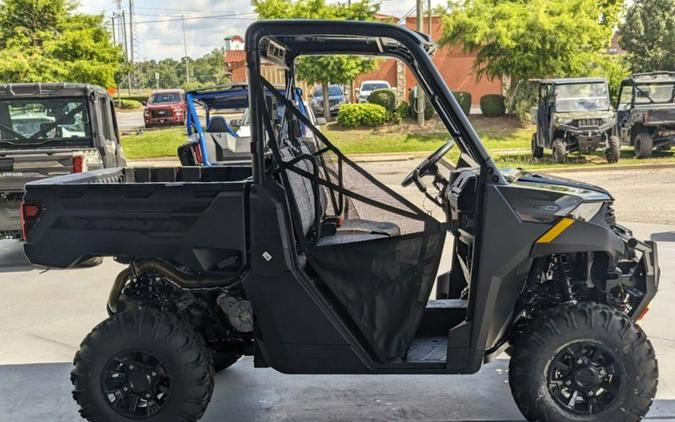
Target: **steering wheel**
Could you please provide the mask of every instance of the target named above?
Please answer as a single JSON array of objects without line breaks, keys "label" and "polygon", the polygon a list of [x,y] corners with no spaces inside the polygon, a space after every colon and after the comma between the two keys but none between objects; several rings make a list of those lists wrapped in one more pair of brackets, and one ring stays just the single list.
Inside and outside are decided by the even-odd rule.
[{"label": "steering wheel", "polygon": [[421,180],[421,178],[431,174],[436,170],[436,163],[448,152],[454,147],[454,141],[451,139],[444,144],[412,170],[402,181],[401,184],[404,188],[414,182],[415,184],[422,192],[426,192],[426,187]]}]

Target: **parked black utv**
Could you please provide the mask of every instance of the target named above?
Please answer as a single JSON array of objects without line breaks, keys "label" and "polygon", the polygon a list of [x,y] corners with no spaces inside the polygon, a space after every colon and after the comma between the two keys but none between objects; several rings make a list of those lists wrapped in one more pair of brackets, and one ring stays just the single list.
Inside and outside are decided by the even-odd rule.
[{"label": "parked black utv", "polygon": [[539,80],[538,97],[536,112],[536,133],[532,135],[531,149],[533,157],[542,158],[545,148],[552,150],[553,160],[558,163],[566,162],[568,152],[590,153],[602,146],[605,150],[605,155],[608,163],[615,163],[619,160],[620,146],[619,139],[614,135],[615,113],[611,107],[607,82],[604,78],[564,78]]},{"label": "parked black utv", "polygon": [[[615,222],[611,195],[599,187],[519,171],[499,171],[430,59],[434,46],[427,37],[402,27],[377,23],[322,21],[258,21],[249,27],[246,36],[250,89],[252,167],[195,167],[103,170],[28,184],[25,199],[26,254],[33,263],[65,268],[93,255],[112,256],[129,266],[115,279],[107,305],[111,315],[84,339],[71,376],[82,416],[90,420],[192,421],[201,417],[213,393],[214,371],[225,369],[243,355],[252,355],[254,365],[292,374],[473,374],[510,346],[510,385],[517,404],[527,419],[543,421],[630,421],[644,417],[655,395],[658,373],[654,350],[638,323],[657,291],[659,273],[655,243],[641,241]],[[286,92],[293,92],[295,59],[311,54],[350,54],[395,57],[410,67],[452,138],[410,172],[401,185],[413,185],[444,210],[445,221],[440,222],[350,160],[313,125],[293,101],[260,75],[263,61],[286,70]],[[439,268],[444,247],[452,245],[450,268]],[[461,154],[454,165],[443,159],[455,145]],[[302,137],[301,123],[316,136]]]},{"label": "parked black utv", "polygon": [[633,146],[636,158],[647,158],[651,156],[654,149],[665,151],[670,150],[675,141],[675,72],[652,72],[633,75],[622,82],[617,107],[617,131],[623,144]]}]

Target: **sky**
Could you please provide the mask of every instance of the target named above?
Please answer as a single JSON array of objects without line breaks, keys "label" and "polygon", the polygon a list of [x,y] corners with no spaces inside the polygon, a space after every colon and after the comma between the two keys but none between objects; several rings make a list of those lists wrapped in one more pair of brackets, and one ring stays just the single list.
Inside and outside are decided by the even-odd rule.
[{"label": "sky", "polygon": [[[183,34],[181,16],[185,16],[185,27],[187,46],[187,54],[192,57],[198,57],[224,45],[223,39],[225,35],[243,35],[247,26],[256,19],[250,0],[192,0],[188,2],[181,0],[135,0],[135,22],[137,22],[138,58],[143,59],[181,58],[184,54]],[[117,7],[114,0],[81,0],[79,11],[94,14],[103,13],[109,22]],[[415,6],[415,0],[383,0],[380,10],[384,13],[401,16]],[[432,0],[432,7],[446,4],[446,0]],[[121,0],[126,14],[128,20],[128,0]]]}]

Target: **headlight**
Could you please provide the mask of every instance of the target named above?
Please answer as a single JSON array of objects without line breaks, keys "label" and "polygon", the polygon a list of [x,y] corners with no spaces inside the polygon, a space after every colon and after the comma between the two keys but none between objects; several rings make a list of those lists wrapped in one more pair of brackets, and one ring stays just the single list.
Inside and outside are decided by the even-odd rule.
[{"label": "headlight", "polygon": [[589,221],[596,216],[601,209],[604,202],[591,202],[589,203],[582,203],[573,210],[569,215],[572,218],[583,221]]}]

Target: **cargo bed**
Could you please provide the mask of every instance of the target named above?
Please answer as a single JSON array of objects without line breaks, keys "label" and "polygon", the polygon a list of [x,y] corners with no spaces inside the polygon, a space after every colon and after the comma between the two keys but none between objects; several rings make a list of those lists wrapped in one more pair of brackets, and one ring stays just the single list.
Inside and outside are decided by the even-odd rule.
[{"label": "cargo bed", "polygon": [[251,167],[180,167],[176,168],[115,168],[62,176],[38,181],[27,184],[24,202],[38,211],[35,217],[26,219],[27,237],[25,248],[33,263],[53,267],[70,267],[92,256],[114,256],[122,258],[151,257],[164,259],[198,272],[235,271],[245,264],[246,219],[244,205],[251,175]]}]

